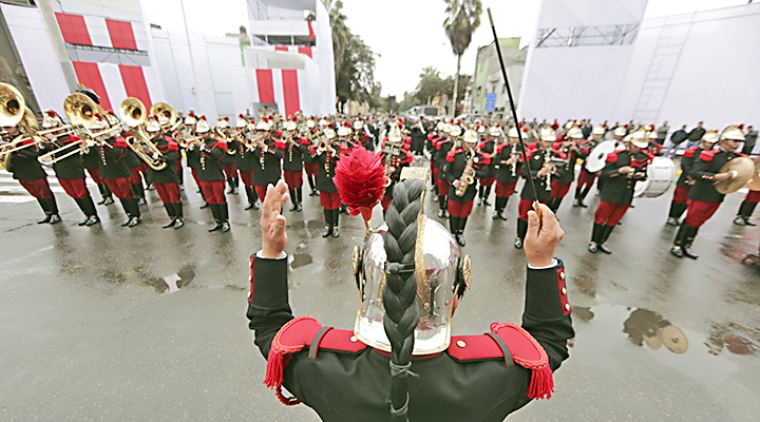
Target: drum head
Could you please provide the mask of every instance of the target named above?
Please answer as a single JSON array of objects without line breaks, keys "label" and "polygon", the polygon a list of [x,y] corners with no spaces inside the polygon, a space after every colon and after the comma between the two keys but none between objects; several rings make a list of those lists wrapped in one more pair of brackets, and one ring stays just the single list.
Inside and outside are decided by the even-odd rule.
[{"label": "drum head", "polygon": [[676,167],[671,159],[664,157],[655,157],[652,162],[647,168],[647,179],[644,181],[640,181],[636,184],[634,192],[634,197],[640,197],[653,198],[658,197],[667,192],[670,187],[676,179]]},{"label": "drum head", "polygon": [[603,142],[602,142],[593,149],[585,161],[585,167],[588,172],[593,173],[601,171],[606,166],[606,158],[608,154],[616,150],[624,148],[624,143],[614,140],[608,140]]}]

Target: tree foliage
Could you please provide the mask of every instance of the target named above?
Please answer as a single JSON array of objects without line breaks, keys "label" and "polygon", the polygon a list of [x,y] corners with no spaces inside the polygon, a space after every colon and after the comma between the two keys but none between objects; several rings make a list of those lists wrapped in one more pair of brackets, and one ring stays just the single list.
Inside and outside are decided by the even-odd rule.
[{"label": "tree foliage", "polygon": [[446,4],[446,17],[444,21],[443,26],[450,41],[453,53],[457,56],[461,56],[470,45],[474,31],[480,26],[480,17],[482,13],[482,5],[480,0],[444,0]]}]

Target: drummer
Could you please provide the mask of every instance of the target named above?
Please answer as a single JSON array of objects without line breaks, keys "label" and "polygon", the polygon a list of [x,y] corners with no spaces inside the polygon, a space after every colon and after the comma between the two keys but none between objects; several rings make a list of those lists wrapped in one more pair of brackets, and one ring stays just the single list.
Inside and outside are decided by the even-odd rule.
[{"label": "drummer", "polygon": [[690,175],[695,181],[694,185],[689,189],[687,213],[683,222],[680,226],[671,249],[671,254],[680,258],[685,256],[697,260],[698,256],[689,250],[700,227],[717,211],[725,196],[716,189],[715,182],[728,182],[735,178],[735,174],[730,171],[721,171],[727,163],[742,155],[736,152],[745,138],[743,131],[737,126],[732,125],[724,129],[720,137],[719,148],[701,152],[698,158],[694,161]]},{"label": "drummer", "polygon": [[719,135],[717,131],[710,130],[706,132],[700,141],[700,145],[687,149],[684,153],[681,159],[681,168],[682,172],[677,180],[675,189],[671,203],[667,224],[673,226],[679,226],[681,217],[687,208],[688,196],[689,189],[694,183],[694,179],[691,177],[690,172],[695,159],[699,157],[702,152],[712,150],[718,140]]}]

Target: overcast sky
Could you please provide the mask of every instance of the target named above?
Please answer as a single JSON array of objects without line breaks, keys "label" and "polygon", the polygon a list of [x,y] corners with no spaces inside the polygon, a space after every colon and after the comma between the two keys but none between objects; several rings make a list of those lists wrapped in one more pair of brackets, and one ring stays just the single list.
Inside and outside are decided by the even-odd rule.
[{"label": "overcast sky", "polygon": [[[357,34],[378,54],[375,77],[382,83],[384,95],[392,94],[401,97],[403,93],[414,89],[421,69],[426,66],[435,66],[445,75],[455,74],[456,61],[443,28],[445,4],[443,0],[343,0],[349,27]],[[240,25],[248,26],[245,0],[213,0],[213,7],[208,0],[185,0],[185,7],[190,30],[215,35],[222,35],[227,32],[236,32]],[[520,36],[525,44],[531,40],[536,23],[540,0],[482,0],[484,10],[491,6],[499,37]],[[747,0],[650,0],[644,17],[655,17],[747,3]],[[179,0],[142,0],[142,5],[149,22],[159,24],[170,30],[184,30]],[[473,73],[477,47],[489,43],[492,38],[485,14],[480,27],[473,36],[472,43],[462,59],[462,73]]]}]

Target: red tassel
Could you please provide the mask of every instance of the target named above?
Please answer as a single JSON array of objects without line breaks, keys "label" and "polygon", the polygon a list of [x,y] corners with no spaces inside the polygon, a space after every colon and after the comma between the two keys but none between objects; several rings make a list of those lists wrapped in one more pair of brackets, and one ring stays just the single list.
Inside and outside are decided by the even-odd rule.
[{"label": "red tassel", "polygon": [[542,398],[550,399],[554,389],[553,374],[549,366],[546,365],[540,368],[533,369],[532,372],[530,384],[526,393],[526,396],[532,399],[544,399]]}]

